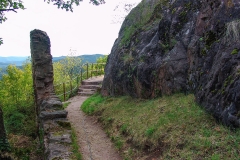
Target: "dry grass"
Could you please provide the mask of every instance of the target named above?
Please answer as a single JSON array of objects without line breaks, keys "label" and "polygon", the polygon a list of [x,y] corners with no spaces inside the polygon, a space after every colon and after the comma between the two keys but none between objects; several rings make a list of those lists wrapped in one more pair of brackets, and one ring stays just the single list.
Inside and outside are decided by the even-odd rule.
[{"label": "dry grass", "polygon": [[[220,159],[239,159],[240,151],[240,130],[232,131],[222,125],[215,122],[214,118],[198,106],[194,101],[194,96],[192,95],[174,94],[176,95],[149,100],[135,99],[128,97],[122,97],[114,98],[112,97],[104,98],[99,95],[92,96],[87,100],[93,102],[87,106],[85,104],[85,113],[89,106],[92,114],[98,115],[107,133],[120,151],[125,159],[155,159],[211,159],[215,160]],[[101,103],[95,103],[93,101],[99,102]]]}]

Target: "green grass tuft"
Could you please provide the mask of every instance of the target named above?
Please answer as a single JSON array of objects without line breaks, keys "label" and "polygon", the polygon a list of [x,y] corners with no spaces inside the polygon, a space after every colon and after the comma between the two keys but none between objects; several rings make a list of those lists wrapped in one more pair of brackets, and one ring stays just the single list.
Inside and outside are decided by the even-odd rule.
[{"label": "green grass tuft", "polygon": [[127,124],[123,124],[120,129],[121,133],[123,133],[123,134],[127,132]]},{"label": "green grass tuft", "polygon": [[114,143],[116,148],[119,149],[121,149],[123,146],[123,141],[121,137],[117,136],[115,137],[111,137],[111,139]]},{"label": "green grass tuft", "polygon": [[155,131],[156,129],[153,127],[151,127],[147,129],[145,133],[145,134],[147,137],[151,137]]},{"label": "green grass tuft", "polygon": [[232,49],[234,50],[231,52],[231,56],[232,55],[238,54],[238,49],[234,48],[236,49]]},{"label": "green grass tuft", "polygon": [[91,115],[95,110],[98,104],[101,104],[99,103],[103,102],[104,98],[100,95],[98,94],[96,94],[92,96],[91,97],[84,101],[81,107],[82,111],[86,113],[87,114]]}]

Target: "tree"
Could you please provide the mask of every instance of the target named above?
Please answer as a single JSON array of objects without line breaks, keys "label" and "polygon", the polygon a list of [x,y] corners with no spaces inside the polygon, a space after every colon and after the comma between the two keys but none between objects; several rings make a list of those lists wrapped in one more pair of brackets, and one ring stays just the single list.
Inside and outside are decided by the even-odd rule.
[{"label": "tree", "polygon": [[97,63],[107,63],[108,55],[103,55],[105,56],[100,57],[97,59]]},{"label": "tree", "polygon": [[[72,13],[73,9],[73,5],[75,4],[77,6],[79,5],[81,1],[84,1],[82,0],[66,0],[68,1],[60,0],[45,0],[43,0],[48,2],[46,3],[50,3],[53,2],[54,5],[57,5],[58,8],[65,9],[67,11],[71,11]],[[103,0],[90,0],[90,4],[91,3],[94,5],[99,5],[105,3],[105,1]]]},{"label": "tree", "polygon": [[3,118],[3,114],[2,110],[4,110],[5,115],[10,113],[13,115],[12,113],[18,109],[21,110],[27,103],[32,104],[33,102],[33,98],[31,93],[33,92],[32,85],[31,67],[31,63],[30,62],[26,62],[23,66],[22,70],[16,67],[17,66],[10,65],[7,67],[6,74],[5,73],[0,81],[0,89],[1,87],[0,94],[0,151],[5,151],[9,150],[9,145],[7,140]]},{"label": "tree", "polygon": [[75,77],[80,74],[79,73],[80,71],[79,70],[82,64],[81,62],[82,62],[81,58],[78,56],[77,55],[75,50],[70,50],[70,53],[63,59],[57,62],[55,62],[53,63],[54,73],[54,82],[55,84],[62,83],[68,81],[72,81],[74,77]]},{"label": "tree", "polygon": [[1,91],[0,92],[0,100],[3,107],[6,108],[6,106],[9,110],[12,106],[24,106],[26,102],[30,102],[28,101],[33,99],[31,98],[29,94],[33,92],[32,87],[31,67],[31,62],[26,62],[28,63],[24,64],[22,69],[20,69],[13,65],[9,65],[7,68],[6,72],[7,74],[2,75],[2,80],[0,80]]},{"label": "tree", "polygon": [[[4,13],[9,11],[18,12],[15,10],[20,9],[24,9],[24,8],[23,4],[21,0],[1,0],[0,3],[0,23],[4,22],[7,18],[6,18]],[[0,41],[1,43],[1,39]]]}]

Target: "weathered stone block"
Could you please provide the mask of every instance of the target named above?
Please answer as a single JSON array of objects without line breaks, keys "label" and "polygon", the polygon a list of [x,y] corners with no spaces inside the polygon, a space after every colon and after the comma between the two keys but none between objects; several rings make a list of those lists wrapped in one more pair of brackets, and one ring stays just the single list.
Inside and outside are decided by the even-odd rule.
[{"label": "weathered stone block", "polygon": [[51,120],[59,118],[66,118],[67,116],[67,114],[68,112],[64,110],[60,110],[58,111],[51,111],[53,112],[46,111],[42,111],[40,114],[39,118],[42,120]]}]

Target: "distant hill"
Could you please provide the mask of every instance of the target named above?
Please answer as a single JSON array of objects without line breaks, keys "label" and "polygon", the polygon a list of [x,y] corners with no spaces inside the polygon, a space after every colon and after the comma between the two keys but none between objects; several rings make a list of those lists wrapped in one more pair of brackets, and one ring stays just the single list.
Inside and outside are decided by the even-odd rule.
[{"label": "distant hill", "polygon": [[[92,55],[82,55],[77,57],[80,57],[82,59],[82,63],[88,63],[86,62],[91,63],[95,63],[98,58],[104,56],[103,54],[94,54]],[[67,56],[62,56],[60,57],[53,57],[53,62],[56,62],[61,60],[65,58]]]},{"label": "distant hill", "polygon": [[[28,58],[27,56],[23,57],[12,56],[10,57],[1,57],[0,55],[0,68],[4,68],[11,64],[18,66],[21,66]],[[95,54],[91,55],[85,55],[77,56],[81,58],[83,63],[90,62],[88,63],[92,63],[96,62],[96,60],[100,57],[105,56],[102,54]],[[56,62],[60,60],[65,58],[67,56],[61,56],[59,57],[53,57],[53,62]]]},{"label": "distant hill", "polygon": [[82,59],[82,63],[88,63],[86,62],[91,63],[95,63],[98,58],[101,57],[105,56],[106,55],[99,54],[96,54],[92,55],[86,55],[78,56]]},{"label": "distant hill", "polygon": [[21,66],[27,59],[29,57],[19,57],[15,56],[7,57],[1,57],[0,55],[0,68],[4,68],[11,64],[13,64],[17,66]]},{"label": "distant hill", "polygon": [[14,56],[6,57],[1,57],[0,55],[0,62],[7,62],[5,63],[10,62],[8,63],[15,62],[20,62],[25,61],[28,57],[27,56],[23,57]]},{"label": "distant hill", "polygon": [[[28,58],[27,56],[23,57],[12,56],[10,57],[1,57],[0,55],[0,68],[2,69],[2,73],[1,71],[0,74],[0,80],[2,76],[1,74],[4,73],[5,73],[6,67],[11,64],[16,66],[21,67],[23,64]],[[82,55],[77,57],[80,57],[82,59],[82,63],[95,63],[98,58],[104,56],[103,54],[95,54],[91,55]],[[65,58],[67,56],[62,56],[58,57],[53,57],[53,62],[57,62]]]}]

